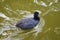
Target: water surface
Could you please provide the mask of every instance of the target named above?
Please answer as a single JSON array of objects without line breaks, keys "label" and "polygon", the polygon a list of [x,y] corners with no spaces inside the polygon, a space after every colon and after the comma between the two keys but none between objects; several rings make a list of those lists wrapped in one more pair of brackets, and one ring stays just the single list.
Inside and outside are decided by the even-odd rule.
[{"label": "water surface", "polygon": [[[60,40],[60,0],[0,0],[0,40]],[[34,28],[30,30],[21,30],[21,29],[16,27],[15,24],[16,24],[18,20],[22,19],[24,17],[32,17],[32,15],[34,12],[35,11],[39,11],[40,15],[39,13],[39,16],[41,19],[38,25]]]}]

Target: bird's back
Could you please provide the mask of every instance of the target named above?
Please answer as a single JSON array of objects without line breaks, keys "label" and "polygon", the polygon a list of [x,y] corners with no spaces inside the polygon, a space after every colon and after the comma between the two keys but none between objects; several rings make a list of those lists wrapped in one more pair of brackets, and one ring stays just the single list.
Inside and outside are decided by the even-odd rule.
[{"label": "bird's back", "polygon": [[26,19],[22,19],[15,25],[18,27],[25,29],[32,28],[37,25],[39,21],[37,20],[32,19],[34,18],[24,18]]}]

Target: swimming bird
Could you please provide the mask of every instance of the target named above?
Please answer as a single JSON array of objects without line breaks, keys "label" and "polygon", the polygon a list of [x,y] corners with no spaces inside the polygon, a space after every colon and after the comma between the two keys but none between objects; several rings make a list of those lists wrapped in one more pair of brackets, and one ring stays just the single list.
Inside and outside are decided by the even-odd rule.
[{"label": "swimming bird", "polygon": [[18,27],[22,29],[31,29],[35,27],[39,22],[40,20],[39,15],[38,17],[39,12],[35,11],[33,17],[21,19],[21,20],[17,22],[16,27]]}]

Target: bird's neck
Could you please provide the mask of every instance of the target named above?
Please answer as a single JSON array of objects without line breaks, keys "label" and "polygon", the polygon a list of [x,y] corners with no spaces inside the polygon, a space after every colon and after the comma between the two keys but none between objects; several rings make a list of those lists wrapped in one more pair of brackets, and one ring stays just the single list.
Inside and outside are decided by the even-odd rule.
[{"label": "bird's neck", "polygon": [[39,20],[41,19],[37,16],[34,16],[34,20]]}]

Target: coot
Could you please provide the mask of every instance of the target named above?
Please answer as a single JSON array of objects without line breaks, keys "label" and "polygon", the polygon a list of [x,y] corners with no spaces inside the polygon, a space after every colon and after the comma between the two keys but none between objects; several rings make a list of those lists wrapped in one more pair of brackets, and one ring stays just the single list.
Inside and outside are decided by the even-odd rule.
[{"label": "coot", "polygon": [[17,22],[16,27],[20,27],[22,29],[31,29],[36,26],[39,22],[40,20],[39,16],[37,15],[40,13],[35,11],[33,16],[35,17],[26,18],[22,19],[21,20]]}]

